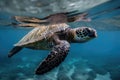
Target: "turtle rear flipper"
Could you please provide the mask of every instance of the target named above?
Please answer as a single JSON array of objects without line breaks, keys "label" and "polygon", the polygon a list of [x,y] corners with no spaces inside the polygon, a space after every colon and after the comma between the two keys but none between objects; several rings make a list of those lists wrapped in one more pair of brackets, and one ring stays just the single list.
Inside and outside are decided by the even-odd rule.
[{"label": "turtle rear flipper", "polygon": [[8,57],[12,57],[14,55],[22,49],[22,47],[19,47],[18,46],[14,47],[8,54]]},{"label": "turtle rear flipper", "polygon": [[56,67],[63,61],[64,61],[64,60],[68,53],[70,45],[69,44],[67,41],[60,41],[62,42],[58,45],[55,46],[55,48],[54,46],[52,50],[45,60],[42,60],[44,61],[40,64],[35,73],[39,75],[43,74],[51,70]]}]

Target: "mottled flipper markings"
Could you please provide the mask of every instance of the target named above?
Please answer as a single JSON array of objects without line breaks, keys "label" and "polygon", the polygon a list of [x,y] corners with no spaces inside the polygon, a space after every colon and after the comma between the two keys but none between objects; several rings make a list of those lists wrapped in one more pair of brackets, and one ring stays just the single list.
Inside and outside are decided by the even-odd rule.
[{"label": "mottled flipper markings", "polygon": [[67,55],[69,51],[70,44],[66,41],[61,41],[60,44],[59,44],[54,47],[53,48],[52,50],[45,60],[43,60],[41,64],[39,66],[36,71],[36,74],[40,74],[38,75],[43,74],[51,70],[56,67],[63,61],[64,61],[64,60]]}]

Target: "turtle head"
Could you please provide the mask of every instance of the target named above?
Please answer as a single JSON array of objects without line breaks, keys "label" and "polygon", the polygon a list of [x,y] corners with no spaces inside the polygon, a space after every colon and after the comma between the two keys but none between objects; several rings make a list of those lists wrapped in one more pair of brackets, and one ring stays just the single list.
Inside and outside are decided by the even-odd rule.
[{"label": "turtle head", "polygon": [[97,35],[97,34],[95,29],[86,27],[78,27],[80,28],[75,28],[74,31],[75,31],[74,40],[76,42],[85,42],[90,40],[98,36]]}]

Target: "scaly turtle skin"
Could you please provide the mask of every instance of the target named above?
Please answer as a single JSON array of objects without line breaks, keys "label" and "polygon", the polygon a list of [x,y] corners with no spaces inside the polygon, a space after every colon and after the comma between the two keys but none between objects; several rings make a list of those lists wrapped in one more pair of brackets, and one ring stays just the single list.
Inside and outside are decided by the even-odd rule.
[{"label": "scaly turtle skin", "polygon": [[56,67],[63,61],[64,61],[64,60],[68,53],[70,48],[70,43],[79,43],[86,42],[96,37],[97,35],[95,30],[91,28],[85,27],[73,28],[75,29],[70,28],[65,22],[67,22],[65,18],[63,23],[62,20],[64,19],[60,17],[59,16],[59,20],[58,17],[55,21],[55,17],[54,15],[53,17],[54,19],[51,19],[52,22],[48,25],[39,25],[31,31],[21,39],[18,43],[14,45],[15,47],[9,52],[8,57],[11,57],[18,52],[23,48],[25,47],[26,48],[42,50],[51,50],[47,57],[41,62],[38,68],[37,68],[35,73],[41,75],[39,74],[43,74],[51,70]]}]

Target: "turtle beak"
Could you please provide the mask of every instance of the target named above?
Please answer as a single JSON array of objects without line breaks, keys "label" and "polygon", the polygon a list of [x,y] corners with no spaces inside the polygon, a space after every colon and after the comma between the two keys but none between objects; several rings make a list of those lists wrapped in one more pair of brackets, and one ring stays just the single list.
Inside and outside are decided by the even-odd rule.
[{"label": "turtle beak", "polygon": [[97,33],[95,29],[89,28],[85,30],[88,30],[89,34],[88,36],[93,38],[97,37]]}]

